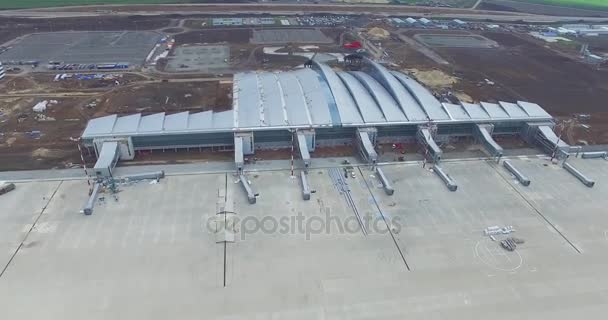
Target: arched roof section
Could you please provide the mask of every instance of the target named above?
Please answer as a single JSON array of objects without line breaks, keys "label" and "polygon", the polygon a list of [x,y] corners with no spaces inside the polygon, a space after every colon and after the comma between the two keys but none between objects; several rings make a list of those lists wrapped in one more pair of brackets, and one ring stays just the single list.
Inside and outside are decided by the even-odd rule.
[{"label": "arched roof section", "polygon": [[428,120],[427,115],[417,101],[388,70],[376,62],[366,59],[364,66],[364,70],[385,87],[387,91],[391,94],[400,107],[401,110],[410,121],[424,121]]},{"label": "arched roof section", "polygon": [[339,113],[342,124],[360,124],[364,122],[356,107],[356,103],[347,88],[334,71],[328,66],[313,60],[313,66],[323,77],[327,83],[335,100],[335,103]]},{"label": "arched roof section", "polygon": [[434,97],[431,93],[418,82],[402,73],[398,72],[391,72],[395,77],[405,88],[417,102],[420,107],[421,107],[431,120],[448,120],[449,116],[442,107],[441,102]]},{"label": "arched roof section", "polygon": [[402,111],[397,103],[389,92],[375,79],[366,73],[359,71],[355,71],[350,73],[355,76],[373,97],[377,104],[381,109],[385,117],[388,122],[404,122],[408,121],[405,115]]},{"label": "arched roof section", "polygon": [[356,102],[359,111],[366,123],[373,123],[386,122],[386,118],[383,113],[382,110],[373,97],[360,81],[354,76],[346,72],[337,72],[338,75],[344,83]]}]

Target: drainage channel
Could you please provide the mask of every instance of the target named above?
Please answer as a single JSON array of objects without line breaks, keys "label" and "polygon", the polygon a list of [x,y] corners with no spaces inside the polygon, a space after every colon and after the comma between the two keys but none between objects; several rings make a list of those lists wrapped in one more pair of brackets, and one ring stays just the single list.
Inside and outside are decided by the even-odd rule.
[{"label": "drainage channel", "polygon": [[63,182],[61,180],[46,203],[38,216],[15,251],[11,256],[9,260],[5,266],[0,273],[0,278],[2,277],[16,256],[20,250],[34,228],[44,213],[50,203],[61,186]]},{"label": "drainage channel", "polygon": [[486,161],[498,174],[507,184],[510,188],[516,192],[527,204],[531,208],[554,230],[578,253],[582,253],[554,224],[537,208],[535,207],[533,203],[526,198],[524,194],[523,194],[516,188],[512,185],[510,181],[503,176],[498,168],[490,161]]},{"label": "drainage channel", "polygon": [[400,247],[397,241],[395,236],[392,231],[384,214],[380,207],[378,202],[367,180],[360,167],[357,167],[365,184],[372,198],[375,205],[383,220],[396,247],[407,270],[407,271],[411,271],[410,267],[406,260],[405,256]]}]

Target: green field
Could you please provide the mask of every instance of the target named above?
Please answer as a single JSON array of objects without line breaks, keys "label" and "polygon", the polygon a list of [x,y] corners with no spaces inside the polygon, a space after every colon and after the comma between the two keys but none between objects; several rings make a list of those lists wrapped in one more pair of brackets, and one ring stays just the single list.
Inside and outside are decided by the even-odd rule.
[{"label": "green field", "polygon": [[111,4],[149,4],[172,3],[182,3],[207,2],[203,0],[0,0],[0,9],[11,9],[26,8],[47,7],[66,6],[77,5],[88,5]]},{"label": "green field", "polygon": [[602,10],[608,9],[608,0],[515,0],[519,2],[524,2],[542,4],[562,6],[572,7],[576,8],[595,9],[604,9]]}]

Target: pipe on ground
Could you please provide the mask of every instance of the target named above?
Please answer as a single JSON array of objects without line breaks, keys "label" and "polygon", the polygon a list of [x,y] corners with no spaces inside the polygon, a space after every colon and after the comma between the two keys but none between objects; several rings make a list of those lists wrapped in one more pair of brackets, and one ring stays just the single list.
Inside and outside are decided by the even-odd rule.
[{"label": "pipe on ground", "polygon": [[433,170],[441,179],[445,184],[449,191],[456,191],[457,189],[457,185],[451,177],[443,171],[443,169],[437,165],[435,165]]},{"label": "pipe on ground", "polygon": [[604,151],[600,152],[585,152],[581,154],[581,157],[584,159],[588,159],[601,158],[608,159],[608,152]]},{"label": "pipe on ground", "polygon": [[248,180],[244,175],[240,175],[239,177],[241,184],[243,187],[246,193],[248,200],[249,203],[251,204],[255,204],[256,202],[256,197],[252,190],[251,186],[249,184]]},{"label": "pipe on ground", "polygon": [[387,195],[393,195],[394,193],[394,189],[391,185],[389,181],[384,173],[381,169],[382,168],[376,168],[376,171],[377,175],[381,182],[383,186],[384,190]]},{"label": "pipe on ground", "polygon": [[310,200],[311,194],[310,188],[308,182],[306,173],[303,170],[300,175],[301,179],[302,186],[303,190],[302,192],[303,200]]},{"label": "pipe on ground", "polygon": [[101,188],[101,183],[97,182],[94,186],[91,194],[82,212],[86,215],[90,215],[93,213],[93,209],[99,192]]},{"label": "pipe on ground", "polygon": [[130,181],[135,181],[149,179],[155,179],[157,180],[165,177],[165,173],[161,169],[161,171],[150,172],[131,175],[125,176],[121,177]]},{"label": "pipe on ground", "polygon": [[503,163],[503,166],[511,173],[512,173],[523,186],[528,186],[530,185],[530,181],[527,177],[514,167],[510,161],[506,159]]},{"label": "pipe on ground", "polygon": [[565,162],[563,165],[563,168],[573,175],[586,186],[590,188],[594,186],[595,182],[587,177],[586,176],[571,165],[570,164]]}]

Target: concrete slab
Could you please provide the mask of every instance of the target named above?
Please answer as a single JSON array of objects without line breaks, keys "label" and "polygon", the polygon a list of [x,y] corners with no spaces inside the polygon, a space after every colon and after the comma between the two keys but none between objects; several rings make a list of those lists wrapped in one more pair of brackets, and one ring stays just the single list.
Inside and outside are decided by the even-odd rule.
[{"label": "concrete slab", "polygon": [[27,183],[17,183],[15,190],[0,196],[0,273],[4,269],[19,247],[49,201],[51,197],[60,184],[60,180],[55,182]]},{"label": "concrete slab", "polygon": [[[484,272],[515,271],[521,268],[535,267],[547,262],[543,259],[549,256],[559,256],[572,257],[577,252],[547,224],[496,171],[491,162],[476,161],[468,163],[458,162],[444,162],[441,167],[458,183],[459,189],[455,192],[449,192],[438,177],[429,170],[416,165],[385,166],[384,170],[386,174],[394,182],[395,196],[387,196],[377,184],[374,193],[383,211],[392,218],[399,220],[403,227],[397,235],[400,245],[404,250],[407,261],[415,271],[448,270],[453,273],[477,269]],[[483,231],[486,227],[496,225],[500,226],[511,225],[517,230],[512,236],[523,238],[526,242],[514,253],[504,251],[498,243],[483,235]]]},{"label": "concrete slab", "polygon": [[[262,314],[265,319],[277,314],[279,318],[319,318],[323,311],[320,307],[326,299],[337,299],[349,282],[377,274],[388,274],[397,275],[407,272],[396,248],[382,224],[376,229],[369,228],[367,237],[362,233],[352,210],[334,187],[327,170],[311,170],[309,174],[311,187],[316,190],[310,201],[302,200],[298,178],[291,178],[288,171],[268,172],[248,176],[261,195],[255,205],[249,205],[237,184],[228,182],[228,193],[235,194],[235,210],[243,222],[241,233],[244,238],[228,246],[228,289],[233,302],[240,307],[229,312],[236,317],[246,319],[248,314]],[[360,214],[377,215],[377,210],[373,204],[361,176],[357,172],[355,178],[348,178]],[[249,232],[256,223],[266,223],[266,231]],[[270,231],[276,220],[279,224],[276,232]],[[298,227],[298,214],[302,217],[302,229]],[[306,231],[310,231],[308,240]]]},{"label": "concrete slab", "polygon": [[[63,183],[25,243],[31,244],[22,249],[0,280],[0,308],[5,316],[22,318],[43,317],[50,319],[86,319],[167,318],[172,317],[191,318],[206,309],[221,308],[221,296],[213,297],[215,291],[221,287],[223,252],[215,243],[213,234],[207,231],[205,224],[208,218],[214,215],[218,188],[224,188],[226,175],[202,175],[163,179],[159,184],[151,185],[144,182],[135,185],[122,187],[117,202],[108,194],[90,217],[77,213],[86,200],[86,181],[67,181]],[[30,306],[34,300],[37,307]]]},{"label": "concrete slab", "polygon": [[183,46],[176,48],[172,56],[170,56],[166,67],[166,71],[173,72],[188,72],[203,71],[218,70],[229,67],[230,51],[230,47],[225,45],[193,45],[191,46]]},{"label": "concrete slab", "polygon": [[552,164],[548,161],[519,159],[512,161],[522,172],[526,172],[532,182],[529,190],[514,183],[519,192],[539,210],[559,230],[582,252],[599,254],[608,250],[608,217],[605,213],[608,206],[608,162],[602,159],[581,159],[571,158],[568,162],[597,182],[593,188],[588,188],[558,164]]},{"label": "concrete slab", "polygon": [[[500,164],[476,160],[443,162],[443,167],[459,184],[458,191],[449,193],[434,174],[413,163],[382,166],[395,188],[395,194],[388,197],[370,171],[363,167],[347,179],[353,201],[361,214],[379,215],[377,203],[386,218],[401,218],[402,228],[392,224],[398,248],[390,235],[370,228],[367,237],[358,229],[353,210],[338,191],[325,168],[310,169],[310,186],[317,191],[308,202],[301,199],[300,182],[286,170],[251,172],[247,174],[259,196],[257,203],[250,206],[232,174],[197,174],[169,176],[158,184],[141,183],[122,187],[117,200],[108,195],[89,217],[78,213],[87,198],[85,180],[20,183],[14,192],[0,196],[0,239],[12,253],[28,225],[32,231],[0,279],[0,313],[3,318],[88,319],[249,319],[254,318],[301,319],[475,319],[480,316],[496,319],[570,319],[582,315],[601,319],[608,304],[608,277],[602,277],[608,263],[605,253],[606,240],[601,232],[608,223],[604,216],[608,163],[602,160],[571,160],[574,165],[597,180],[595,188],[587,188],[562,169],[549,164],[544,158],[511,159],[533,181],[529,187],[520,187]],[[317,229],[327,211],[333,216],[330,231],[316,232],[307,240],[305,232],[250,232],[230,243],[217,243],[213,232],[206,228],[209,219],[214,219],[219,195],[223,189],[239,218],[268,222],[299,215]],[[514,252],[506,252],[482,234],[483,228],[494,225],[514,225],[515,235],[527,241]],[[37,210],[46,205],[39,195],[53,195],[34,228],[30,226]],[[354,232],[339,232],[337,223],[349,219],[354,223]],[[412,271],[407,271],[397,249],[402,251]]]},{"label": "concrete slab", "polygon": [[163,37],[160,33],[149,31],[125,31],[111,32],[105,31],[97,32],[87,31],[71,32],[37,33],[25,36],[24,38],[13,44],[11,49],[0,55],[0,60],[7,64],[29,61],[37,61],[43,65],[52,61],[68,64],[77,63],[85,64],[108,63],[129,63],[133,65],[141,65],[146,57],[155,45]]}]

